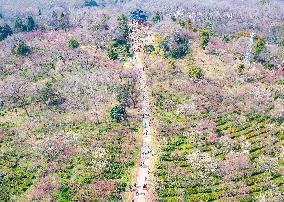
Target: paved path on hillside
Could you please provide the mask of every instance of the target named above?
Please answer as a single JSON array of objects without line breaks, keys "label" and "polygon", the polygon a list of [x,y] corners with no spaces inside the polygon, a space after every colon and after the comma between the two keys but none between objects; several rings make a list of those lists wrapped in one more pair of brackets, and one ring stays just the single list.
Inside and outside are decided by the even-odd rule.
[{"label": "paved path on hillside", "polygon": [[149,189],[149,170],[151,163],[151,157],[150,159],[151,151],[151,136],[150,115],[149,98],[148,96],[146,82],[146,77],[144,71],[144,66],[143,62],[139,48],[139,44],[141,44],[141,41],[135,41],[135,39],[133,43],[134,49],[134,56],[135,68],[139,69],[140,78],[140,82],[139,80],[141,91],[141,95],[143,99],[142,101],[143,127],[143,131],[142,146],[140,154],[140,160],[139,165],[136,176],[136,187],[134,195],[133,201],[138,202],[147,202],[146,196]]},{"label": "paved path on hillside", "polygon": [[[149,169],[151,162],[150,154],[151,138],[151,128],[149,124],[150,123],[149,110],[149,100],[146,88],[146,80],[143,68],[143,63],[140,57],[139,56],[138,52],[135,52],[136,64],[136,69],[137,67],[140,73],[140,84],[142,92],[141,92],[143,100],[142,103],[143,123],[142,121],[143,127],[143,139],[141,151],[140,156],[141,161],[140,161],[137,173],[136,180],[136,184],[137,188],[135,192],[134,201],[140,202],[141,201],[145,202],[146,201],[145,197],[147,190],[149,187],[149,182],[148,184],[149,176]],[[146,189],[145,187],[143,188],[146,184]]]}]

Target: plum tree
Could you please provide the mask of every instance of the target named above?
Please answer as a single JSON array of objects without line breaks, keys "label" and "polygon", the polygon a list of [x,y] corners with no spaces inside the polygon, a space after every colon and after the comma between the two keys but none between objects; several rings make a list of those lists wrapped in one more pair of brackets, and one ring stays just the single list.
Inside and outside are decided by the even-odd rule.
[{"label": "plum tree", "polygon": [[36,95],[36,90],[35,86],[26,79],[19,75],[12,75],[5,78],[4,82],[1,86],[0,96],[3,104],[4,109],[5,108],[12,108],[19,107],[23,108],[28,116],[30,116],[30,115],[28,111],[28,106],[32,103],[33,99]]},{"label": "plum tree", "polygon": [[120,77],[121,81],[121,83],[118,89],[117,99],[120,103],[121,105],[125,107],[129,107],[134,106],[132,107],[136,108],[138,103],[139,103],[140,93],[139,77],[139,73],[136,71],[124,71]]}]

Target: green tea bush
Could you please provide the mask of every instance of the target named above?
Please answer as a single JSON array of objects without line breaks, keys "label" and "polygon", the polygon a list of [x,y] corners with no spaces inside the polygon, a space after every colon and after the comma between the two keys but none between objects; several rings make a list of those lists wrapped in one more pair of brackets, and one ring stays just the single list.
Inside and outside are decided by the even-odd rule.
[{"label": "green tea bush", "polygon": [[79,46],[79,44],[77,40],[73,38],[72,38],[68,40],[68,47],[74,49],[74,48],[78,48]]},{"label": "green tea bush", "polygon": [[225,34],[221,36],[221,40],[226,43],[230,42],[234,37],[233,36],[228,34]]},{"label": "green tea bush", "polygon": [[120,59],[122,59],[126,57],[130,57],[131,56],[130,51],[131,46],[127,40],[125,38],[121,37],[119,38],[118,38],[109,42],[107,52],[108,57],[113,60]]},{"label": "green tea bush", "polygon": [[190,67],[188,70],[188,76],[191,78],[196,79],[200,79],[204,78],[204,73],[202,69],[198,67],[192,66],[194,67]]},{"label": "green tea bush", "polygon": [[242,73],[245,68],[245,65],[242,63],[237,66],[237,71],[239,74]]},{"label": "green tea bush", "polygon": [[118,59],[118,52],[113,49],[109,49],[107,52],[108,57],[112,60],[114,60]]},{"label": "green tea bush", "polygon": [[201,29],[199,30],[200,44],[203,49],[205,49],[207,47],[210,40],[210,37],[214,35],[215,34],[211,31],[207,29]]},{"label": "green tea bush", "polygon": [[254,43],[253,52],[255,55],[259,55],[263,50],[264,52],[265,46],[265,42],[264,38],[258,37],[257,36],[254,40]]},{"label": "green tea bush", "polygon": [[22,41],[17,41],[12,50],[13,53],[18,56],[26,56],[30,54],[31,52],[30,48]]},{"label": "green tea bush", "polygon": [[114,106],[111,110],[110,114],[112,119],[116,121],[116,122],[120,122],[126,119],[127,118],[127,114],[125,109],[126,108],[120,105],[116,105],[118,106]]}]

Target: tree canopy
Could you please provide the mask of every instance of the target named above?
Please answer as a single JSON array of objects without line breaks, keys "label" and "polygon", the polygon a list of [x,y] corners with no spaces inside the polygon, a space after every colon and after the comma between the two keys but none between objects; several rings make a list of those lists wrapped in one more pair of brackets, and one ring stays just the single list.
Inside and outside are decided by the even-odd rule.
[{"label": "tree canopy", "polygon": [[145,12],[139,9],[134,10],[132,13],[131,11],[130,18],[131,19],[137,21],[147,21],[148,17]]},{"label": "tree canopy", "polygon": [[0,26],[0,41],[4,40],[4,39],[13,34],[11,27],[9,25],[5,24],[4,26]]}]

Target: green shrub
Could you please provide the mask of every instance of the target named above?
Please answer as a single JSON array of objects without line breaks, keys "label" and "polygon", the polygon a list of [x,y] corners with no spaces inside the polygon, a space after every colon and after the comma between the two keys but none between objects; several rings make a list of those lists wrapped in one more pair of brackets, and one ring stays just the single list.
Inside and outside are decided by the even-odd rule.
[{"label": "green shrub", "polygon": [[156,13],[155,14],[152,19],[153,22],[156,23],[160,22],[161,20],[160,14],[158,12]]},{"label": "green shrub", "polygon": [[29,32],[34,30],[35,26],[35,22],[32,16],[27,16],[25,20],[25,31]]},{"label": "green shrub", "polygon": [[73,38],[72,38],[68,40],[68,47],[74,49],[74,48],[78,48],[79,46],[79,44],[77,40]]},{"label": "green shrub", "polygon": [[29,47],[22,41],[18,41],[14,46],[14,47],[12,51],[15,55],[20,56],[25,56],[29,55],[31,51]]},{"label": "green shrub", "polygon": [[98,5],[96,1],[92,0],[85,0],[84,5],[86,7],[97,7]]},{"label": "green shrub", "polygon": [[178,189],[176,188],[171,188],[161,189],[161,188],[157,190],[158,195],[161,197],[169,197],[176,196],[178,192]]},{"label": "green shrub", "polygon": [[71,188],[67,185],[62,183],[60,189],[55,192],[55,195],[58,201],[62,202],[66,202],[71,201],[72,195]]},{"label": "green shrub", "polygon": [[221,36],[221,40],[226,43],[227,43],[233,39],[233,36],[226,34],[225,34]]},{"label": "green shrub", "polygon": [[36,25],[35,26],[35,22],[32,16],[27,16],[24,21],[22,19],[18,18],[17,17],[14,23],[14,29],[19,32],[25,32],[23,31],[29,32],[34,30]]},{"label": "green shrub", "polygon": [[203,49],[205,49],[207,47],[210,40],[210,37],[214,35],[215,34],[211,31],[207,29],[200,29],[199,32],[200,40],[200,44]]},{"label": "green shrub", "polygon": [[284,80],[279,80],[275,82],[275,84],[280,85],[284,85]]},{"label": "green shrub", "polygon": [[112,60],[114,60],[118,59],[118,52],[114,49],[109,49],[107,53],[108,57]]},{"label": "green shrub", "polygon": [[219,193],[221,192],[212,192],[211,195],[212,200],[216,200],[219,199],[221,194]]},{"label": "green shrub", "polygon": [[185,194],[188,195],[197,194],[198,192],[196,188],[188,187],[190,188],[186,188],[185,190]]},{"label": "green shrub", "polygon": [[149,54],[150,54],[155,51],[155,49],[153,45],[145,45],[144,47],[144,51]]},{"label": "green shrub", "polygon": [[107,54],[109,58],[113,60],[120,59],[124,59],[126,57],[131,57],[130,50],[131,46],[127,40],[125,38],[121,37],[119,38],[118,38],[109,42],[108,47]]},{"label": "green shrub", "polygon": [[129,107],[130,105],[130,94],[133,87],[134,86],[129,85],[125,85],[123,86],[119,89],[119,91],[117,96],[117,100],[121,103],[121,105]]},{"label": "green shrub", "polygon": [[175,22],[176,22],[177,18],[176,17],[172,15],[171,18],[172,21]]},{"label": "green shrub", "polygon": [[4,40],[4,39],[13,34],[12,30],[10,26],[6,24],[7,25],[1,26],[0,27],[0,41]]},{"label": "green shrub", "polygon": [[240,202],[253,202],[254,200],[252,196],[246,195],[248,196],[243,196],[240,198]]},{"label": "green shrub", "polygon": [[177,34],[174,34],[171,36],[166,37],[160,45],[160,47],[165,53],[165,57],[171,59],[177,59],[182,58],[188,54],[189,52],[190,47],[189,46],[189,42],[187,38],[181,35]]},{"label": "green shrub", "polygon": [[197,193],[199,194],[195,194],[187,196],[185,197],[189,200],[188,201],[196,202],[195,201],[197,202],[202,201],[207,201],[211,200],[211,197],[209,193]]},{"label": "green shrub", "polygon": [[127,22],[128,20],[126,16],[122,14],[123,15],[120,15],[117,19],[119,24],[119,28],[123,33],[123,37],[126,38],[127,38],[127,37],[129,34],[129,28]]},{"label": "green shrub", "polygon": [[265,5],[270,3],[270,0],[259,0],[258,3],[262,5]]},{"label": "green shrub", "polygon": [[137,125],[133,127],[130,129],[134,132],[138,132],[140,127]]},{"label": "green shrub", "polygon": [[263,64],[264,68],[270,70],[272,70],[276,68],[275,64],[269,63],[267,63],[267,62]]},{"label": "green shrub", "polygon": [[239,74],[242,73],[245,68],[245,65],[242,63],[237,66],[237,71]]},{"label": "green shrub", "polygon": [[111,110],[110,114],[112,119],[116,121],[116,122],[120,122],[126,119],[127,118],[127,114],[125,109],[126,108],[120,105],[116,105],[118,106],[114,106]]},{"label": "green shrub", "polygon": [[248,187],[250,192],[257,192],[261,190],[261,188],[260,187],[256,185],[253,185]]},{"label": "green shrub", "polygon": [[16,18],[14,22],[14,27],[13,25],[14,29],[18,32],[22,32],[25,31],[25,26],[23,20],[19,18]]},{"label": "green shrub", "polygon": [[259,55],[265,48],[265,42],[264,38],[259,37],[255,37],[254,42],[253,52],[255,55]]},{"label": "green shrub", "polygon": [[204,73],[203,70],[198,67],[192,66],[194,67],[190,67],[188,70],[188,74],[190,78],[197,79],[202,79],[204,77]]},{"label": "green shrub", "polygon": [[169,51],[169,55],[168,53],[167,56],[169,58],[177,59],[182,58],[186,55],[187,55],[189,49],[188,44],[189,43],[185,42],[178,45],[178,46]]},{"label": "green shrub", "polygon": [[284,185],[284,180],[282,176],[280,176],[278,177],[274,179],[273,178],[273,183],[278,186],[282,185],[283,183]]},{"label": "green shrub", "polygon": [[2,123],[0,123],[0,129],[3,129],[10,128],[14,127],[14,123],[6,122]]},{"label": "green shrub", "polygon": [[49,106],[49,110],[50,109],[60,112],[60,113],[64,111],[65,110],[61,107],[64,102],[65,102],[65,98],[58,92],[57,91],[54,86],[53,82],[47,82],[43,88],[41,90],[39,95],[42,102],[46,104],[45,105]]},{"label": "green shrub", "polygon": [[7,69],[2,66],[0,66],[0,78],[3,79],[12,74],[12,72],[11,71]]}]

